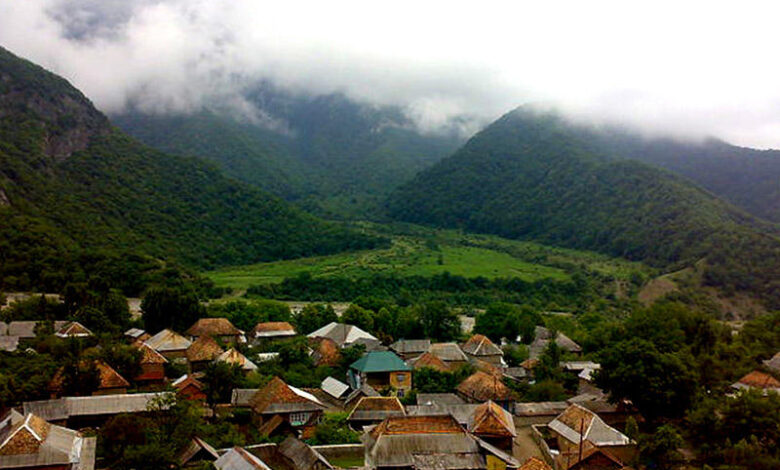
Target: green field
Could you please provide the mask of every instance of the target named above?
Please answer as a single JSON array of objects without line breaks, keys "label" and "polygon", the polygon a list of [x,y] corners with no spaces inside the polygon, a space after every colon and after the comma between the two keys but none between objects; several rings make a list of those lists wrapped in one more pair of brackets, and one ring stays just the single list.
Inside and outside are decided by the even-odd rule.
[{"label": "green field", "polygon": [[467,277],[516,277],[529,281],[546,278],[567,279],[573,269],[585,265],[590,269],[613,275],[617,278],[626,278],[631,272],[647,270],[641,264],[618,260],[594,253],[554,248],[530,242],[511,241],[492,236],[465,234],[454,231],[432,230],[414,226],[392,227],[366,224],[366,228],[392,239],[392,244],[389,248],[326,256],[230,267],[205,273],[219,287],[227,287],[241,290],[253,285],[281,282],[285,278],[308,272],[315,276],[336,276],[362,277],[380,273],[391,273],[403,276],[419,275],[426,276],[447,272]]}]

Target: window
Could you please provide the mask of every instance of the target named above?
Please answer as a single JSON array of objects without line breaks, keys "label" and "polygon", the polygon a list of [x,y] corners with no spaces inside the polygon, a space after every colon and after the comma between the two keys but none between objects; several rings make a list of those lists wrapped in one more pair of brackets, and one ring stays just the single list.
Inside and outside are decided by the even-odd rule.
[{"label": "window", "polygon": [[398,398],[403,398],[405,396],[405,392],[404,389],[399,389],[398,388],[397,393]]},{"label": "window", "polygon": [[401,373],[400,373],[396,375],[396,378],[398,382],[405,382],[406,376],[405,378],[405,374]]},{"label": "window", "polygon": [[291,413],[289,416],[289,420],[292,425],[296,426],[305,424],[309,419],[312,413],[306,412],[300,412],[296,413]]}]

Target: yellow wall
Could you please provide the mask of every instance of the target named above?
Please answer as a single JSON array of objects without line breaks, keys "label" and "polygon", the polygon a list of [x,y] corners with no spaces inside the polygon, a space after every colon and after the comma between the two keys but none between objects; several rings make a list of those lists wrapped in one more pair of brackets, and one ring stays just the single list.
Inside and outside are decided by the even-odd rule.
[{"label": "yellow wall", "polygon": [[488,454],[486,457],[486,464],[487,470],[506,470],[506,463],[494,456]]},{"label": "yellow wall", "polygon": [[[410,370],[405,372],[390,372],[390,385],[397,389],[401,389],[408,390],[412,388],[412,374]],[[403,376],[403,381],[398,379]]]}]

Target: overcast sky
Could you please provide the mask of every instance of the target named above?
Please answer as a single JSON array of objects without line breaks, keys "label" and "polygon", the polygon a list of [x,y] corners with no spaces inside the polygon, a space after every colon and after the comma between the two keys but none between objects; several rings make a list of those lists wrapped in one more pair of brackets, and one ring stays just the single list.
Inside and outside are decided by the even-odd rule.
[{"label": "overcast sky", "polygon": [[554,103],[577,116],[639,125],[648,131],[696,136],[713,135],[741,145],[780,148],[780,11],[769,2],[646,2],[642,8],[630,1],[510,2],[367,1],[133,0],[0,0],[0,45],[68,78],[106,112],[120,111],[131,100],[155,112],[188,111],[215,100],[242,110],[241,89],[263,77],[287,87],[316,92],[341,91],[352,97],[377,104],[401,104],[422,128],[433,129],[460,113],[490,120],[521,104],[531,102]]}]

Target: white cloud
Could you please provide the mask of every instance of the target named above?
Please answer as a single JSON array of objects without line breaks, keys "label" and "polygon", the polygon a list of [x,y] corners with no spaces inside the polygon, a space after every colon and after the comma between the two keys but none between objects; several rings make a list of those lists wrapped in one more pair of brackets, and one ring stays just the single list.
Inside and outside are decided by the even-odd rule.
[{"label": "white cloud", "polygon": [[316,92],[342,91],[349,96],[379,104],[404,105],[423,128],[434,128],[463,113],[491,119],[523,102],[553,102],[580,116],[639,125],[654,132],[718,136],[743,145],[780,147],[780,63],[775,59],[780,30],[776,28],[777,8],[771,2],[627,2],[623,1],[479,2],[318,2],[231,0],[6,0],[0,3],[0,44],[67,77],[107,112],[119,111],[132,99],[151,111],[188,111],[208,102],[235,103],[240,110],[242,89],[263,77],[288,87]]}]

